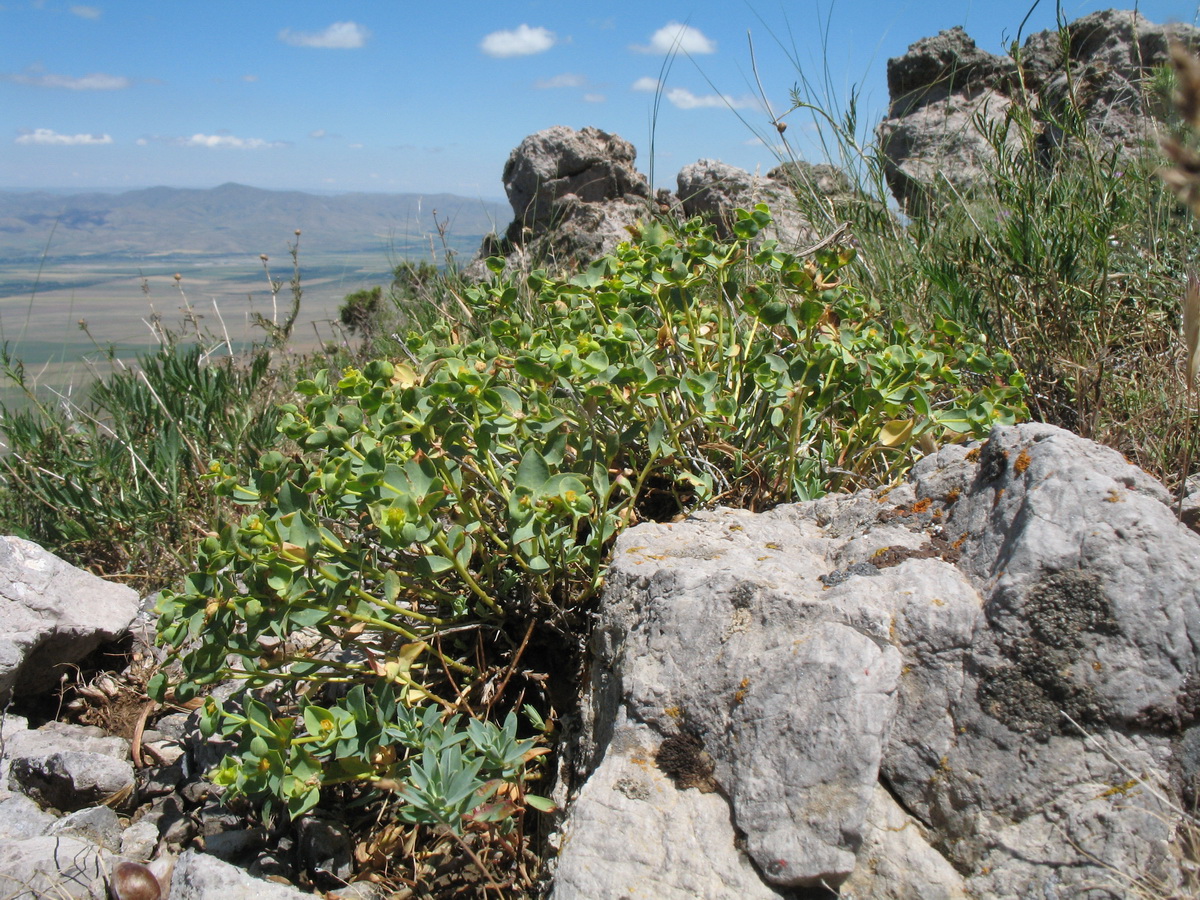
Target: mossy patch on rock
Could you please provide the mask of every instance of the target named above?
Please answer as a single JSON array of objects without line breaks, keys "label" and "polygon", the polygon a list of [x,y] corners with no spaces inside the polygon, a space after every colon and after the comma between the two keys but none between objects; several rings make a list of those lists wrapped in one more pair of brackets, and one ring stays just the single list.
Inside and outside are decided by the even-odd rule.
[{"label": "mossy patch on rock", "polygon": [[671,778],[679,789],[694,787],[703,793],[712,793],[718,788],[713,776],[714,764],[700,737],[688,732],[680,732],[664,739],[655,756],[655,761],[659,769]]},{"label": "mossy patch on rock", "polygon": [[1118,631],[1110,603],[1097,576],[1077,569],[1047,574],[1027,593],[1021,608],[1028,633],[1001,639],[1000,648],[1006,660],[981,680],[976,697],[982,708],[1014,731],[1030,734],[1040,741],[1071,728],[1063,712],[1080,724],[1098,724],[1104,716],[1093,688],[1080,677],[1078,666],[1098,635],[1110,635]]}]

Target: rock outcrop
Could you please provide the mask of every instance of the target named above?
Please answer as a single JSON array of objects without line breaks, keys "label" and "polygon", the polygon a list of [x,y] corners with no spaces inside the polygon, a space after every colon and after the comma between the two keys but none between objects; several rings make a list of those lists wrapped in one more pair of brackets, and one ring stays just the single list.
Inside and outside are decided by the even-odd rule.
[{"label": "rock outcrop", "polygon": [[762,237],[776,239],[785,250],[799,251],[819,237],[802,212],[795,193],[798,187],[824,197],[849,191],[846,176],[833,166],[812,166],[804,162],[776,168],[764,178],[715,160],[700,160],[679,172],[677,196],[662,188],[652,199],[647,179],[635,169],[636,149],[626,140],[591,127],[576,131],[559,125],[526,137],[512,152],[503,171],[504,186],[513,209],[513,219],[502,237],[489,237],[481,248],[480,257],[466,271],[468,279],[480,280],[487,274],[481,258],[501,255],[519,268],[539,265],[561,270],[581,267],[614,250],[619,243],[630,239],[630,228],[654,215],[699,216],[713,221],[723,238],[729,238],[734,210],[765,202],[771,209],[774,222]]},{"label": "rock outcrop", "polygon": [[[683,168],[678,175],[678,200],[686,217],[699,216],[712,221],[723,239],[729,239],[736,208],[749,209],[759,203],[766,203],[771,210],[773,221],[762,237],[777,240],[783,250],[796,251],[814,242],[818,236],[801,210],[796,194],[796,184],[785,177],[780,178],[755,176],[739,168],[713,160],[702,160]],[[775,169],[770,175],[791,176],[797,180],[808,176],[809,170]]]},{"label": "rock outcrop", "polygon": [[[1200,45],[1200,31],[1188,25],[1155,26],[1136,12],[1109,10],[1088,15],[1066,26],[1066,52],[1057,30],[1033,34],[1014,57],[998,56],[981,50],[960,27],[914,43],[905,55],[888,61],[890,107],[876,134],[890,187],[901,204],[911,209],[936,185],[965,188],[985,177],[997,154],[986,132],[1002,130],[1013,105],[1027,105],[1038,123],[1038,153],[1048,160],[1062,148],[1064,110],[1082,111],[1088,128],[1104,147],[1132,151],[1142,148],[1153,137],[1152,108],[1146,88],[1147,77],[1167,60],[1170,40]],[[1018,149],[1016,129],[1008,131],[1008,149]]]},{"label": "rock outcrop", "polygon": [[53,689],[64,672],[60,666],[77,662],[101,646],[126,633],[138,612],[140,599],[134,590],[99,578],[70,565],[32,542],[15,537],[0,537],[0,704],[15,690],[26,696]]},{"label": "rock outcrop", "polygon": [[578,131],[562,126],[556,126],[526,137],[510,155],[503,172],[503,184],[514,215],[502,239],[485,242],[481,255],[505,255],[561,267],[578,266],[609,252],[630,234],[625,228],[646,217],[650,202],[649,182],[635,169],[636,149],[628,141],[590,126]]},{"label": "rock outcrop", "polygon": [[1200,639],[1200,537],[1176,521],[1166,489],[1112,451],[1049,425],[998,428],[982,447],[949,446],[921,462],[903,487],[784,506],[760,515],[718,508],[678,524],[641,525],[620,537],[593,639],[594,662],[577,762],[589,775],[570,808],[556,874],[555,900],[631,897],[789,896],[792,889],[825,885],[855,898],[1078,897],[1120,895],[1125,874],[1172,880],[1171,841],[1200,770],[1196,648]]}]

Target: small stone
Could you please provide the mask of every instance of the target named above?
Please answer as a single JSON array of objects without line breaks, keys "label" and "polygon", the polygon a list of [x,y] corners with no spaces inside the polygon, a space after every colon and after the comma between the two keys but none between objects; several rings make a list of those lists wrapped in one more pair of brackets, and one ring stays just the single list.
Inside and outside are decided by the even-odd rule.
[{"label": "small stone", "polygon": [[299,848],[302,862],[315,884],[327,890],[345,884],[353,875],[353,842],[345,826],[329,820],[307,817],[299,823]]},{"label": "small stone", "polygon": [[153,731],[163,737],[182,741],[186,735],[189,725],[190,713],[174,713],[164,716],[156,721]]},{"label": "small stone", "polygon": [[244,821],[242,817],[227,810],[217,798],[209,798],[197,814],[201,828],[201,834],[206,837],[244,828]]},{"label": "small stone", "polygon": [[181,758],[170,765],[139,771],[139,777],[145,780],[140,781],[139,794],[144,800],[149,800],[172,793],[178,787],[185,777],[183,762]]},{"label": "small stone", "polygon": [[185,753],[185,749],[178,741],[171,739],[149,741],[143,744],[143,753],[147,754],[152,758],[159,761],[164,766],[174,765]]},{"label": "small stone", "polygon": [[159,830],[156,823],[145,818],[131,825],[121,834],[120,851],[122,856],[137,861],[147,861],[152,858],[159,842]]},{"label": "small stone", "polygon": [[43,834],[47,828],[57,821],[55,816],[42,810],[33,799],[21,793],[12,793],[0,803],[0,843],[25,839]]},{"label": "small stone", "polygon": [[296,868],[293,858],[291,843],[286,846],[274,847],[264,852],[252,861],[246,870],[255,877],[272,880],[283,879],[290,883],[296,879]]},{"label": "small stone", "polygon": [[76,751],[65,751],[43,756],[16,758],[11,765],[9,777],[15,787],[45,806],[64,811],[72,811],[102,802],[122,802],[134,793],[134,770],[130,763],[110,756]]},{"label": "small stone", "polygon": [[223,860],[236,863],[245,860],[262,849],[267,843],[266,834],[263,828],[231,828],[225,831],[204,835],[204,852]]},{"label": "small stone", "polygon": [[188,802],[194,804],[198,804],[206,802],[212,790],[212,785],[198,781],[194,781],[186,784],[180,790],[181,796]]},{"label": "small stone", "polygon": [[107,806],[96,806],[79,810],[56,821],[43,832],[47,835],[68,835],[89,841],[104,849],[114,853],[120,850],[122,840],[120,820],[115,812]]}]

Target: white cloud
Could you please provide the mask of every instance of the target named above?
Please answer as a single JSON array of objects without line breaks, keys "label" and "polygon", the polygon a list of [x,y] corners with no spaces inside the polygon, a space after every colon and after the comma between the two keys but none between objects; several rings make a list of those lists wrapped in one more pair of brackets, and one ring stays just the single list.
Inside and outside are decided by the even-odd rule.
[{"label": "white cloud", "polygon": [[652,34],[648,45],[632,45],[631,49],[643,53],[665,55],[675,52],[681,52],[692,55],[710,54],[716,52],[716,42],[708,38],[699,30],[691,26],[672,21]]},{"label": "white cloud", "polygon": [[587,82],[586,78],[581,75],[569,73],[563,73],[550,78],[536,81],[534,87],[538,89],[571,88],[577,88],[584,87]]},{"label": "white cloud", "polygon": [[185,147],[216,148],[249,149],[267,149],[285,146],[284,142],[271,142],[256,138],[242,138],[227,134],[211,135],[198,133],[191,136],[174,139],[172,142]]},{"label": "white cloud", "polygon": [[513,30],[501,30],[486,35],[480,43],[480,48],[486,55],[496,58],[505,58],[537,54],[548,50],[555,44],[557,39],[554,33],[543,27],[532,28],[526,24],[522,24]]},{"label": "white cloud", "polygon": [[657,79],[652,77],[646,76],[636,80],[631,87],[631,90],[642,92],[657,92],[661,86],[661,82]]},{"label": "white cloud", "polygon": [[0,79],[22,85],[45,88],[87,91],[92,90],[122,90],[132,86],[132,82],[129,78],[101,73],[91,73],[77,78],[63,75],[27,70],[26,72],[0,75]]},{"label": "white cloud", "polygon": [[606,102],[606,96],[601,94],[591,93],[584,94],[582,99],[586,102],[591,103],[601,103]]},{"label": "white cloud", "polygon": [[321,139],[326,137],[327,133],[325,129],[317,129],[309,132],[309,137],[315,139]]},{"label": "white cloud", "polygon": [[785,157],[789,149],[783,143],[772,143],[765,140],[761,137],[754,137],[743,142],[743,146],[765,147],[772,153],[781,157]]},{"label": "white cloud", "polygon": [[279,40],[293,46],[326,49],[354,49],[362,47],[370,36],[369,31],[358,23],[348,22],[336,22],[319,32],[296,32],[286,28],[279,33]]},{"label": "white cloud", "polygon": [[89,19],[96,19],[100,18],[102,11],[98,8],[93,6],[77,5],[73,5],[68,8],[71,13],[79,17]]},{"label": "white cloud", "polygon": [[759,107],[758,101],[748,96],[739,99],[728,95],[711,94],[707,95],[697,95],[684,88],[674,88],[666,92],[666,99],[676,107],[685,110],[704,108],[717,108],[750,109]]},{"label": "white cloud", "polygon": [[241,76],[242,81],[249,83],[254,83],[259,80],[259,76],[254,74],[248,74]]},{"label": "white cloud", "polygon": [[112,144],[114,139],[109,135],[80,134],[72,135],[61,134],[49,129],[37,129],[31,132],[21,134],[15,139],[15,143],[29,145],[99,145]]}]

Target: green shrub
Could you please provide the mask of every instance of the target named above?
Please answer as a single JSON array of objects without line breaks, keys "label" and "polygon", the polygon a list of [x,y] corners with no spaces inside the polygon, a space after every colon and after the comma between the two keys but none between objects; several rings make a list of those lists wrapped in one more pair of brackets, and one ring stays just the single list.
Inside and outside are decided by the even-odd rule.
[{"label": "green shrub", "polygon": [[382,287],[376,286],[372,288],[360,290],[346,296],[339,308],[339,319],[343,326],[352,334],[361,336],[365,341],[369,341],[380,313],[382,302]]},{"label": "green shrub", "polygon": [[[754,242],[770,215],[763,206],[741,215],[731,243],[719,243],[711,229],[692,221],[676,234],[657,224],[568,282],[535,271],[522,286],[500,278],[462,294],[471,318],[408,337],[405,363],[380,360],[335,375],[325,372],[296,386],[305,403],[282,406],[281,430],[298,451],[268,451],[249,469],[215,464],[211,474],[217,493],[249,508],[245,517],[206,539],[182,591],[163,594],[159,637],[176,652],[182,673],[176,699],[233,675],[246,689],[229,703],[206,699],[204,729],[237,737],[238,749],[217,771],[229,790],[298,814],[318,803],[322,788],[391,786],[396,817],[460,827],[496,810],[482,802],[502,784],[509,814],[523,809],[532,744],[518,740],[511,717],[500,728],[457,716],[505,711],[513,701],[488,694],[489,647],[513,653],[506,630],[535,621],[564,635],[581,630],[588,604],[601,586],[613,538],[640,518],[664,519],[716,502],[760,506],[895,478],[910,465],[919,444],[977,435],[1022,416],[1022,379],[1007,354],[944,318],[926,332],[882,317],[876,304],[841,280],[853,251],[830,249],[807,261]],[[160,675],[151,688],[161,698],[169,686]]]}]

